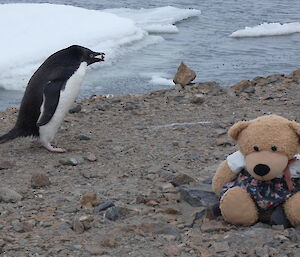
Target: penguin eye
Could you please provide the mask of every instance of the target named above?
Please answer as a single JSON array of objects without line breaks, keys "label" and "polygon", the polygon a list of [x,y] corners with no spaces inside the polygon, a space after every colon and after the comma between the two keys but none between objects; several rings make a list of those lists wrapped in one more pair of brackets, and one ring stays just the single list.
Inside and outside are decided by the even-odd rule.
[{"label": "penguin eye", "polygon": [[91,58],[95,57],[94,56],[92,53],[88,56]]},{"label": "penguin eye", "polygon": [[277,147],[276,146],[272,146],[271,149],[271,150],[275,152],[276,150],[277,152]]},{"label": "penguin eye", "polygon": [[255,146],[253,147],[254,151],[259,152],[259,150],[260,152],[259,147]]}]

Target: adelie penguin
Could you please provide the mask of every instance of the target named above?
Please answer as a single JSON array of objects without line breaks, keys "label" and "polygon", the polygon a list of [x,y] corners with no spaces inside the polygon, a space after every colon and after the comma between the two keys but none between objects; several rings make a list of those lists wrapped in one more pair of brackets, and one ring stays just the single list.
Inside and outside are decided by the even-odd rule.
[{"label": "adelie penguin", "polygon": [[65,149],[51,146],[51,143],[65,116],[73,104],[79,92],[83,79],[85,75],[87,66],[94,63],[104,61],[104,53],[94,52],[87,48],[80,46],[74,45],[57,52],[48,57],[32,76],[28,84],[23,97],[15,126],[6,134],[0,137],[0,144],[18,137],[28,137],[26,136],[38,137],[42,145],[51,152],[65,152]]}]

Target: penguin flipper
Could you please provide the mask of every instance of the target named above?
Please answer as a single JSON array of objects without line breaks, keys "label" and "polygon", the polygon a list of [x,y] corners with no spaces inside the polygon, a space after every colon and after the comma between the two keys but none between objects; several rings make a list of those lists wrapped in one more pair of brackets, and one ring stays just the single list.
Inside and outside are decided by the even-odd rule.
[{"label": "penguin flipper", "polygon": [[39,118],[37,122],[37,126],[39,127],[45,125],[50,121],[56,110],[59,101],[61,89],[62,89],[65,83],[65,81],[57,80],[53,80],[55,81],[49,81],[46,85],[44,89],[43,96],[43,100],[40,117]]}]

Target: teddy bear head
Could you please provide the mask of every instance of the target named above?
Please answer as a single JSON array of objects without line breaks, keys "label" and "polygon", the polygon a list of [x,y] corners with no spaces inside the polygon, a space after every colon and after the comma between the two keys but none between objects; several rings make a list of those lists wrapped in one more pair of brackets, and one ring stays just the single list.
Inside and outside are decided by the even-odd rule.
[{"label": "teddy bear head", "polygon": [[228,133],[231,138],[236,141],[240,151],[241,151],[245,158],[246,166],[247,171],[255,178],[259,180],[270,180],[282,174],[286,168],[289,162],[294,156],[296,154],[300,152],[300,124],[294,121],[291,121],[276,115],[265,115],[250,121],[240,121],[235,124],[229,129]]}]

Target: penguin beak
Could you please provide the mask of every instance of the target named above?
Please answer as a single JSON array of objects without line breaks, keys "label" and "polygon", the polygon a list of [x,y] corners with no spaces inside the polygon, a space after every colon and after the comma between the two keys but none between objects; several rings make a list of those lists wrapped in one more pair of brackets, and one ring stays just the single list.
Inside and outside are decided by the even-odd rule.
[{"label": "penguin beak", "polygon": [[99,62],[104,61],[105,55],[105,53],[100,52],[102,53],[97,52],[96,51],[95,56],[94,58],[96,62]]}]

